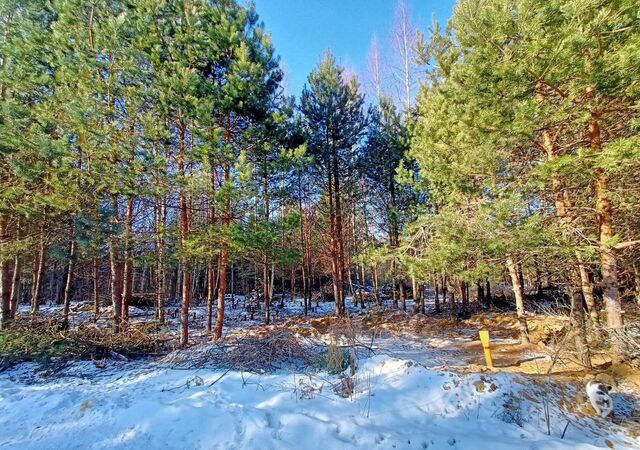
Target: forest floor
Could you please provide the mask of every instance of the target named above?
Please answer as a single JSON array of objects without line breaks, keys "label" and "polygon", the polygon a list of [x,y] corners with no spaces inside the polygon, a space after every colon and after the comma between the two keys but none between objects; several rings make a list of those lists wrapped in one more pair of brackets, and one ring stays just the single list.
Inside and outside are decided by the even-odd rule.
[{"label": "forest floor", "polygon": [[[65,361],[58,364],[22,363],[0,373],[0,448],[31,449],[99,448],[324,449],[364,448],[369,449],[543,449],[640,448],[640,376],[637,371],[610,365],[605,354],[595,355],[596,369],[587,372],[563,349],[562,332],[567,318],[550,314],[530,317],[532,345],[519,345],[517,320],[509,313],[481,313],[463,321],[396,310],[350,308],[350,319],[336,319],[332,303],[321,303],[305,318],[300,301],[288,301],[283,309],[274,309],[274,324],[264,327],[258,314],[251,321],[240,296],[238,309],[228,309],[224,340],[214,344],[204,332],[205,306],[193,307],[191,345],[188,349],[172,350],[179,323],[174,308],[168,308],[169,327],[154,332],[170,349],[152,357],[127,359],[115,357],[91,361]],[[614,386],[615,420],[598,418],[585,397],[584,385],[593,375]],[[480,327],[490,329],[495,368],[486,368],[478,334]],[[90,319],[89,307],[77,307],[72,314],[72,326],[82,325]],[[133,308],[130,321],[144,324],[153,320],[153,312]],[[56,315],[59,306],[43,307],[43,315]],[[108,310],[100,323],[107,325]]]}]

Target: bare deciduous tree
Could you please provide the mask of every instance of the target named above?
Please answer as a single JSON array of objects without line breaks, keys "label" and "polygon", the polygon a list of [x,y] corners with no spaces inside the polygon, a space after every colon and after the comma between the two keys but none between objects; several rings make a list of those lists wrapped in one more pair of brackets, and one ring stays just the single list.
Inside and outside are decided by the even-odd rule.
[{"label": "bare deciduous tree", "polygon": [[417,29],[413,23],[409,9],[405,1],[400,0],[396,8],[396,19],[392,34],[392,45],[394,53],[394,61],[391,67],[391,71],[396,83],[396,89],[398,97],[402,104],[405,115],[410,115],[410,110],[413,104],[413,94],[415,83]]}]

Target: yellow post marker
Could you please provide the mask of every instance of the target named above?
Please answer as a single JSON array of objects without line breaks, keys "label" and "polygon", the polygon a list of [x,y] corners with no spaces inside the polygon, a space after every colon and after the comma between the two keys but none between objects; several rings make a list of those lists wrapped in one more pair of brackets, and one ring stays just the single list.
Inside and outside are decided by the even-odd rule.
[{"label": "yellow post marker", "polygon": [[485,329],[481,329],[479,332],[480,339],[483,348],[487,366],[489,367],[493,367],[493,363],[491,354],[490,343],[490,338],[489,331]]}]

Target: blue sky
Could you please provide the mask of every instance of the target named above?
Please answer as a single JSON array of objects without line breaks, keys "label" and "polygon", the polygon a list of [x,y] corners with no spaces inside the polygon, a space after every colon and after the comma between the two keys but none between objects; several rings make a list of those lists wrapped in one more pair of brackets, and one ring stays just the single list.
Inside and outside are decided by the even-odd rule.
[{"label": "blue sky", "polygon": [[[299,96],[308,75],[326,50],[331,50],[341,64],[357,73],[366,85],[368,58],[372,37],[376,35],[383,57],[389,52],[397,0],[253,0],[261,19],[265,22],[266,29],[271,33],[276,50],[281,57],[282,66],[285,73],[287,94]],[[455,0],[405,0],[416,26],[424,32],[429,28],[434,14],[439,21],[444,22],[451,16]]]}]

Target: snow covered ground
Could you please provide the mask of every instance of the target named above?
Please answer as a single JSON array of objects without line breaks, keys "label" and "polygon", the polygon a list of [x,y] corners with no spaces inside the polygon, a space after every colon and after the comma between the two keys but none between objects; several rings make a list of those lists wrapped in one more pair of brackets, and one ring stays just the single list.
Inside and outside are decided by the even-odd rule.
[{"label": "snow covered ground", "polygon": [[[466,449],[541,449],[640,448],[640,439],[627,437],[619,427],[604,419],[580,418],[556,406],[555,399],[574,388],[542,383],[514,374],[463,374],[431,370],[413,361],[378,355],[361,361],[355,376],[353,393],[346,397],[336,394],[334,386],[340,385],[340,376],[321,373],[312,374],[280,373],[262,375],[204,369],[178,370],[148,361],[110,362],[107,369],[97,369],[91,362],[74,364],[51,378],[37,373],[34,365],[22,365],[0,375],[0,449],[94,449],[115,448],[138,449],[170,448],[181,449]],[[544,411],[545,399],[550,408],[549,436]]]},{"label": "snow covered ground", "polygon": [[[275,372],[259,374],[213,367],[189,368],[189,364],[178,366],[170,357],[129,361],[108,360],[106,368],[100,369],[90,362],[78,362],[56,371],[24,363],[0,374],[0,449],[226,449],[458,449],[462,450],[640,448],[640,439],[629,426],[613,424],[609,419],[596,418],[583,393],[584,382],[512,373],[461,373],[462,366],[473,362],[462,349],[473,340],[474,329],[451,333],[443,329],[414,334],[401,328],[400,333],[381,333],[364,342],[369,350],[360,349],[356,375],[338,375],[289,367]],[[225,335],[260,326],[261,316],[249,319],[244,308],[226,310]],[[209,344],[203,333],[206,307],[193,307],[192,338],[198,344],[189,351],[204,352]],[[310,332],[312,323],[293,318],[303,313],[301,303],[295,300],[280,311],[274,321],[280,326],[288,319]],[[636,416],[635,398],[622,390],[613,395],[617,409],[628,416]],[[333,313],[333,303],[321,303],[310,315],[317,318]],[[78,324],[90,318],[90,307],[74,311],[71,322]],[[132,309],[132,321],[151,320],[154,312]],[[171,334],[179,323],[168,307]],[[59,314],[59,306],[43,307],[43,314]],[[359,309],[349,304],[351,312]]]}]

